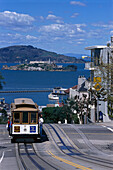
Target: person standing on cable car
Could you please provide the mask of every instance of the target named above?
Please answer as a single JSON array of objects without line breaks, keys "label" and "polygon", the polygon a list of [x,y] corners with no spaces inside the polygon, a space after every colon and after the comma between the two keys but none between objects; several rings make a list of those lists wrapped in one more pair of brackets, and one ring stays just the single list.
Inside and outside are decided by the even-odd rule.
[{"label": "person standing on cable car", "polygon": [[11,130],[12,122],[11,121],[11,117],[9,115],[8,122],[8,126],[9,136],[10,138]]},{"label": "person standing on cable car", "polygon": [[42,115],[40,115],[39,120],[40,133],[41,137],[42,135],[42,127],[44,120],[43,121]]}]

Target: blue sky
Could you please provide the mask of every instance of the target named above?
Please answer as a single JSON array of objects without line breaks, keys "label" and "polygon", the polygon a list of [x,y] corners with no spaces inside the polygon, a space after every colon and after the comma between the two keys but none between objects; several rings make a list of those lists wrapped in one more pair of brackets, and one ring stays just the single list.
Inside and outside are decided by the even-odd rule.
[{"label": "blue sky", "polygon": [[15,45],[32,45],[35,47],[59,53],[61,54],[66,53],[77,53],[81,54],[85,53],[87,54],[90,53],[83,48],[94,45],[106,45],[107,42],[110,41],[110,37],[113,36],[113,0],[82,0],[78,1],[70,0],[0,0],[0,48]]}]

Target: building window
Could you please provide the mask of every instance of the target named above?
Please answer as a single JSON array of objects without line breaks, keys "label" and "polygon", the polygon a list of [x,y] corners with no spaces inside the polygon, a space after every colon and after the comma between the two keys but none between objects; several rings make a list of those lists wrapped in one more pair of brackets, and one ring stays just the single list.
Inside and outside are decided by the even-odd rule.
[{"label": "building window", "polygon": [[107,64],[109,64],[109,53],[108,51],[107,60]]},{"label": "building window", "polygon": [[94,66],[99,66],[100,64],[100,53],[101,49],[100,48],[98,49],[93,49],[91,52],[91,60],[94,64]]}]

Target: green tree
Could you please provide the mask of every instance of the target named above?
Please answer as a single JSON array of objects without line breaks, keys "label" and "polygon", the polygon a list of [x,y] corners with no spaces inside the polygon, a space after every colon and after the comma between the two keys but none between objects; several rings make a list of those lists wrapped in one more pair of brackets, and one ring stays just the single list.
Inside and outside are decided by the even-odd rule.
[{"label": "green tree", "polygon": [[[52,107],[44,108],[42,111],[43,116],[45,124],[46,123],[58,123],[58,121],[62,121],[60,122],[63,123],[65,122],[65,119],[67,119],[67,123],[72,123],[72,120],[74,120],[74,123],[79,123],[79,120],[76,114],[74,114],[74,113],[71,106],[67,104],[63,104],[65,105],[62,107]],[[72,104],[73,102],[71,101],[71,105],[74,105]]]},{"label": "green tree", "polygon": [[103,91],[99,94],[103,95],[103,93],[106,94],[104,93],[108,94],[106,95],[108,103],[108,108],[112,115],[113,113],[113,55],[110,50],[108,54],[109,58],[109,63],[105,64],[107,63],[103,63],[103,61],[100,61],[100,64],[98,68],[99,68],[100,73],[100,77],[102,77],[102,86],[104,90],[105,91]]},{"label": "green tree", "polygon": [[6,124],[7,122],[7,113],[5,109],[4,109],[0,110],[0,111],[2,114],[2,116],[0,116],[0,124]]},{"label": "green tree", "polygon": [[[73,123],[73,120],[75,124],[76,122],[78,125],[79,122],[78,115],[77,117],[78,109],[78,104],[76,100],[72,99],[68,99],[67,98],[66,103],[63,108],[63,109],[66,114],[66,118],[68,123]],[[75,112],[76,110],[76,114]]]},{"label": "green tree", "polygon": [[66,115],[63,111],[63,107],[46,107],[48,108],[44,108],[42,111],[43,116],[45,124],[46,123],[58,123],[58,121],[61,121],[63,124],[66,116]]}]

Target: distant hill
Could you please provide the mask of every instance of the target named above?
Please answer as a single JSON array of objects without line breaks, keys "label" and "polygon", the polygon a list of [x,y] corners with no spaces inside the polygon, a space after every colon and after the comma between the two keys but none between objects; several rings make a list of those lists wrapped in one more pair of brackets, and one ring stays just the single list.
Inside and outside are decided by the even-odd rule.
[{"label": "distant hill", "polygon": [[[70,57],[74,57],[78,59],[82,59],[82,56],[89,56],[86,54],[82,54],[70,53],[65,53],[67,54],[63,54]],[[90,58],[84,58],[84,61],[90,61]]]},{"label": "distant hill", "polygon": [[1,48],[0,49],[0,63],[20,63],[18,62],[24,63],[27,59],[27,62],[32,61],[38,60],[39,61],[48,61],[50,58],[50,60],[55,62],[58,63],[63,63],[67,62],[70,63],[68,62],[75,63],[84,63],[84,60],[80,59],[78,59],[75,57],[70,57],[65,55],[54,53],[56,52],[52,52],[37,48],[30,45],[27,46],[23,45],[19,45],[17,46],[12,46]]},{"label": "distant hill", "polygon": [[65,53],[64,55],[71,57],[76,57],[77,59],[81,59],[83,55],[87,55],[86,54],[82,54],[70,53]]}]

